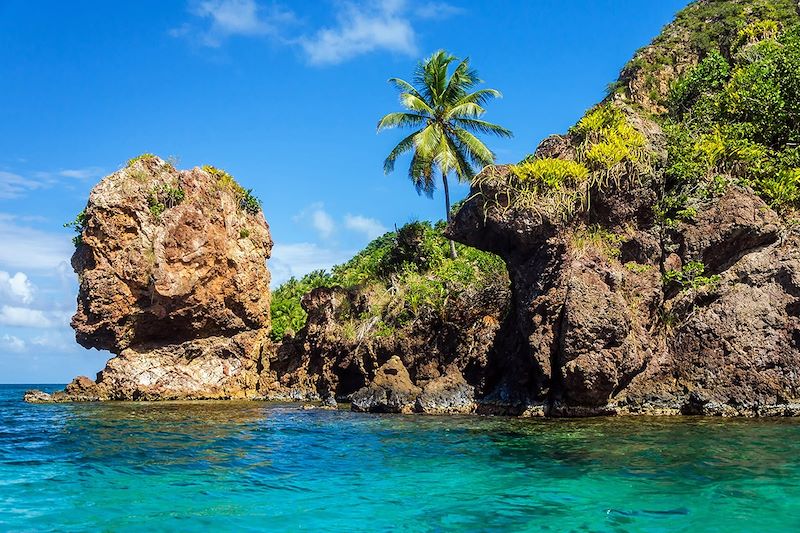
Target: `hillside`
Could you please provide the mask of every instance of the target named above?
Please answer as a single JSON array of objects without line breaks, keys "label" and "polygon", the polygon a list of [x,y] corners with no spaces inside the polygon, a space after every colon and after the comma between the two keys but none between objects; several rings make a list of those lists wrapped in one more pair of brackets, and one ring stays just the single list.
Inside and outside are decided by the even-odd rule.
[{"label": "hillside", "polygon": [[[481,365],[456,357],[447,343],[430,345],[439,356],[429,358],[416,352],[434,338],[439,324],[399,329],[366,287],[374,285],[403,293],[440,294],[418,308],[423,315],[457,311],[466,304],[457,297],[467,286],[490,287],[498,272],[479,268],[453,293],[438,273],[388,282],[375,270],[356,265],[378,263],[397,235],[375,242],[349,264],[328,276],[314,275],[277,289],[272,312],[276,325],[287,316],[295,335],[286,339],[274,373],[288,396],[311,392],[353,400],[355,409],[430,412],[430,397],[438,397],[438,410],[563,415],[646,413],[782,414],[795,411],[800,389],[794,371],[800,364],[798,318],[800,283],[795,215],[800,199],[800,29],[796,3],[791,1],[699,1],[684,9],[653,43],[635,54],[605,98],[565,134],[546,138],[534,153],[519,164],[490,167],[475,179],[470,197],[444,232],[457,241],[503,257],[510,277],[511,299],[485,315],[502,322],[482,336]],[[339,314],[340,301],[356,302],[352,296],[331,298],[339,289],[316,289],[302,299],[310,320],[304,329],[300,301],[304,288],[344,286],[342,294],[361,294],[357,311]],[[456,337],[480,324],[480,312],[470,312],[467,321],[449,322]],[[359,354],[360,347],[379,330],[390,348]]]}]

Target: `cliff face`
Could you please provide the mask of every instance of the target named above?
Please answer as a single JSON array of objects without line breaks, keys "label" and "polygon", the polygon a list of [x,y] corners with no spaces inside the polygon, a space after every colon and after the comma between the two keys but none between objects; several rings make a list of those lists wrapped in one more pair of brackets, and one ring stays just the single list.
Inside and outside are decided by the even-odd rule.
[{"label": "cliff face", "polygon": [[269,327],[270,277],[266,265],[272,243],[262,212],[246,202],[252,197],[222,171],[208,167],[181,172],[157,157],[146,156],[131,161],[127,167],[103,179],[91,192],[87,206],[80,218],[82,226],[72,264],[81,281],[77,311],[72,320],[78,342],[86,348],[106,349],[115,354],[93,384],[82,381],[85,396],[107,399],[248,398],[256,395],[266,333]]},{"label": "cliff face", "polygon": [[797,369],[800,362],[798,239],[796,224],[800,159],[796,147],[800,130],[796,110],[800,43],[795,2],[699,1],[690,6],[625,68],[620,83],[605,102],[588,113],[567,135],[548,138],[531,157],[518,165],[489,168],[476,180],[469,198],[446,231],[453,239],[503,256],[512,281],[514,328],[520,350],[508,354],[509,373],[526,377],[513,385],[525,401],[508,407],[513,413],[525,410],[525,403],[541,405],[544,413],[563,416],[623,413],[690,413],[733,415],[795,415],[800,409]]},{"label": "cliff face", "polygon": [[[274,346],[268,339],[270,298],[266,265],[272,243],[261,212],[227,174],[212,168],[178,172],[159,158],[140,158],[100,183],[91,194],[73,264],[82,281],[74,324],[80,344],[116,353],[97,379],[78,378],[54,400],[206,398],[349,401],[357,411],[575,416],[630,414],[800,415],[800,242],[800,21],[795,0],[702,0],[689,5],[651,45],[638,52],[604,102],[592,109],[566,134],[549,137],[522,163],[485,168],[444,233],[462,244],[459,259],[450,259],[440,228],[417,222],[377,239],[347,264],[279,287],[272,306]],[[31,394],[31,402],[52,399]]]},{"label": "cliff face", "polygon": [[447,254],[447,241],[417,222],[379,239],[383,245],[363,256],[367,263],[380,256],[385,266],[377,270],[388,273],[374,276],[368,283],[358,282],[346,289],[342,286],[351,273],[361,277],[361,262],[344,268],[345,273],[321,280],[324,284],[303,296],[302,305],[308,316],[304,327],[294,335],[285,336],[264,374],[265,396],[270,399],[338,400],[351,401],[354,410],[377,412],[474,413],[476,397],[483,396],[498,359],[494,348],[509,301],[508,280],[497,260],[481,267],[479,262],[489,257],[472,250],[456,262],[446,259],[440,267],[426,266],[430,255]]},{"label": "cliff face", "polygon": [[[505,354],[507,385],[521,401],[507,404],[508,413],[521,413],[538,404],[544,414],[568,416],[625,413],[690,413],[756,415],[796,413],[800,407],[797,369],[800,364],[800,306],[800,238],[794,229],[781,224],[776,213],[752,192],[733,187],[722,196],[709,201],[703,213],[690,223],[681,223],[672,233],[679,245],[673,254],[649,221],[616,214],[617,207],[629,211],[630,203],[617,204],[610,213],[601,205],[586,218],[606,221],[602,230],[621,237],[610,252],[602,243],[586,242],[584,221],[556,229],[525,210],[501,211],[487,204],[481,191],[463,207],[449,229],[449,234],[462,242],[498,253],[507,262],[512,281],[514,330],[520,350]],[[663,281],[665,272],[705,257],[709,275],[720,279],[696,288],[678,289]]]},{"label": "cliff face", "polygon": [[[404,342],[345,341],[338,325],[356,303],[351,293],[318,289],[304,299],[309,324],[284,346],[283,363],[274,366],[278,381],[305,391],[352,400],[354,409],[383,412],[466,412],[564,416],[628,413],[662,414],[783,415],[800,413],[800,332],[797,212],[800,208],[800,92],[800,22],[794,0],[702,0],[689,5],[653,43],[636,54],[605,101],[591,111],[565,135],[549,137],[521,164],[486,168],[473,183],[471,194],[445,232],[457,241],[503,257],[510,278],[511,298],[495,290],[484,303],[494,327],[475,337],[481,313],[468,311],[474,299],[448,301],[450,320],[421,322],[390,337]],[[444,329],[462,343],[438,342]],[[343,368],[353,369],[354,379],[343,379]],[[478,351],[462,349],[485,343]]]}]

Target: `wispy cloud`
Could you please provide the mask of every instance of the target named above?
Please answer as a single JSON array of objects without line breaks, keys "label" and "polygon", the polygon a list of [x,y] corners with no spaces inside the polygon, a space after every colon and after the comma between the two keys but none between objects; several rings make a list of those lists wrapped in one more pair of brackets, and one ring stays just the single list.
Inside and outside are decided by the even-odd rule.
[{"label": "wispy cloud", "polygon": [[268,263],[272,276],[272,285],[278,285],[292,277],[298,278],[316,270],[326,270],[337,264],[343,263],[353,255],[353,251],[328,248],[312,243],[306,243],[280,244],[275,244],[272,251],[272,256]]},{"label": "wispy cloud", "polygon": [[396,0],[382,0],[378,2],[364,4],[348,3],[344,4],[340,12],[336,14],[337,24],[333,27],[323,28],[310,37],[301,39],[302,46],[310,63],[317,65],[337,64],[362,54],[383,50],[408,55],[415,55],[418,51],[416,34],[405,9],[405,2]]},{"label": "wispy cloud", "polygon": [[333,235],[336,225],[332,217],[328,213],[321,202],[315,202],[293,217],[293,221],[307,223],[316,230],[320,237],[324,239],[328,239]]},{"label": "wispy cloud", "polygon": [[46,183],[36,180],[26,178],[14,173],[4,171],[0,171],[0,199],[13,199],[25,196],[28,192],[45,187]]},{"label": "wispy cloud", "polygon": [[370,240],[382,235],[388,231],[386,227],[377,220],[360,215],[346,214],[344,221],[345,227],[351,230],[362,234]]},{"label": "wispy cloud", "polygon": [[44,270],[51,271],[59,266],[63,262],[68,262],[73,250],[68,236],[63,233],[53,233],[41,231],[18,223],[14,216],[0,213],[0,240],[3,244],[0,248],[0,267],[25,271],[35,270],[40,271]]},{"label": "wispy cloud", "polygon": [[101,177],[104,173],[104,168],[92,166],[90,167],[71,169],[67,169],[57,172],[58,176],[77,179],[80,180],[86,180]]},{"label": "wispy cloud", "polygon": [[430,2],[424,3],[415,4],[414,12],[419,18],[426,19],[442,19],[447,18],[461,14],[465,11],[461,8],[444,2]]},{"label": "wispy cloud", "polygon": [[54,326],[54,321],[47,317],[44,311],[25,307],[3,305],[0,309],[0,325],[21,327],[38,328],[49,328]]},{"label": "wispy cloud", "polygon": [[26,344],[24,340],[14,335],[4,334],[0,339],[0,343],[4,349],[13,352],[20,353],[25,352]]},{"label": "wispy cloud", "polygon": [[194,5],[190,12],[200,21],[184,24],[169,31],[171,36],[194,38],[202,45],[212,47],[220,47],[227,38],[235,36],[257,37],[270,35],[277,36],[283,26],[290,25],[295,21],[294,13],[276,4],[266,7],[253,0],[204,0]]},{"label": "wispy cloud", "polygon": [[46,189],[62,183],[64,178],[84,180],[101,176],[104,171],[99,167],[92,166],[83,168],[66,169],[57,171],[38,171],[29,173],[25,176],[15,172],[0,170],[0,199],[15,199],[23,197],[33,191]]},{"label": "wispy cloud", "polygon": [[335,3],[331,21],[315,28],[301,25],[304,16],[274,3],[267,6],[255,0],[205,0],[194,4],[189,10],[194,19],[170,31],[171,36],[189,38],[205,46],[220,47],[230,36],[269,37],[280,44],[298,46],[311,65],[335,65],[364,54],[381,51],[413,56],[419,53],[417,32],[413,23],[422,20],[441,20],[461,13],[462,9],[444,2],[409,2],[405,0],[347,0]]}]

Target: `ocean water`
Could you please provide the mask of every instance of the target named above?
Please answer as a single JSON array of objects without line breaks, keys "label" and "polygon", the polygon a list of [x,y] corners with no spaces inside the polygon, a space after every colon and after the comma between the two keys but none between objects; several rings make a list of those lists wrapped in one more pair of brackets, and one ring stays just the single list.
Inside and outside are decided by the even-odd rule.
[{"label": "ocean water", "polygon": [[473,417],[380,416],[316,410],[307,412],[289,404],[203,402],[27,405],[20,401],[25,387],[0,385],[0,531],[506,531],[790,531],[800,529],[800,420],[752,420],[624,418],[576,420],[525,420]]}]

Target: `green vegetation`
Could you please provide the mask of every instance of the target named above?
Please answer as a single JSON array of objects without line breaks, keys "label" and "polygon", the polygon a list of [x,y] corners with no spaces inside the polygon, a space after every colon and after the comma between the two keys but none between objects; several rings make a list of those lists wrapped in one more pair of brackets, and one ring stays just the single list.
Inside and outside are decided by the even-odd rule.
[{"label": "green vegetation", "polygon": [[520,181],[527,181],[538,190],[560,189],[564,187],[568,187],[575,183],[581,183],[587,180],[589,176],[589,169],[581,163],[574,161],[552,158],[544,158],[540,159],[532,158],[510,168]]},{"label": "green vegetation", "polygon": [[690,261],[684,265],[682,269],[676,270],[669,270],[664,275],[664,284],[675,283],[683,290],[697,290],[704,287],[714,287],[719,284],[720,279],[720,275],[713,275],[709,276],[705,275],[706,267],[702,262],[696,261]]},{"label": "green vegetation", "polygon": [[588,112],[571,131],[579,137],[578,158],[588,166],[599,186],[609,186],[609,178],[613,180],[616,186],[620,186],[620,179],[624,176],[633,178],[651,170],[645,137],[631,125],[623,112],[612,105],[601,105]]},{"label": "green vegetation", "polygon": [[718,52],[724,57],[730,57],[744,46],[760,40],[772,38],[777,28],[797,22],[797,4],[795,0],[705,0],[692,3],[678,14],[674,22],[649,46],[638,52],[624,69],[620,80],[610,86],[610,92],[624,92],[630,79],[636,77],[645,84],[640,90],[648,94],[653,103],[665,105],[667,95],[662,93],[660,80],[664,79],[670,68],[694,55],[701,59]]},{"label": "green vegetation", "polygon": [[240,229],[239,234],[240,239],[245,239],[249,237],[250,233],[249,229],[245,228],[241,228],[243,229]]},{"label": "green vegetation", "polygon": [[735,40],[730,40],[730,48],[711,49],[702,61],[673,84],[668,100],[668,113],[664,118],[669,150],[669,162],[665,170],[667,185],[665,196],[655,212],[667,224],[686,218],[687,210],[699,201],[722,193],[730,183],[751,187],[772,207],[786,214],[795,211],[800,205],[800,25],[792,9],[791,24],[771,19],[751,20],[737,31]]},{"label": "green vegetation", "polygon": [[353,327],[356,323],[369,325],[369,334],[373,336],[388,336],[397,329],[429,316],[447,316],[448,303],[464,295],[471,294],[494,284],[507,284],[505,265],[499,257],[458,244],[458,258],[452,259],[449,254],[449,241],[441,234],[444,223],[413,222],[394,232],[388,233],[376,239],[347,263],[334,267],[331,272],[315,271],[299,280],[293,278],[273,291],[271,308],[273,339],[279,340],[286,334],[294,334],[305,325],[306,315],[300,304],[301,297],[314,288],[336,286],[363,294],[369,303],[366,308],[342,318],[343,323],[349,320]]},{"label": "green vegetation", "polygon": [[126,162],[126,167],[131,167],[136,163],[140,161],[147,161],[156,159],[157,157],[156,155],[149,153],[145,153],[130,159]]},{"label": "green vegetation", "polygon": [[[378,131],[396,127],[410,127],[419,128],[399,142],[383,163],[385,173],[392,173],[397,158],[404,153],[414,151],[408,174],[417,191],[431,196],[435,189],[434,170],[438,170],[441,176],[445,199],[447,221],[451,215],[448,175],[453,172],[459,181],[468,181],[475,176],[475,166],[481,167],[494,163],[496,157],[475,134],[491,134],[507,138],[513,134],[507,129],[480,119],[485,112],[484,106],[490,99],[500,97],[500,93],[493,89],[472,90],[481,82],[475,70],[470,67],[468,58],[459,62],[451,75],[448,67],[458,59],[441,49],[417,67],[414,80],[417,86],[398,78],[388,80],[401,91],[400,102],[408,110],[387,114],[378,122]],[[455,242],[450,244],[451,258],[456,259]]]},{"label": "green vegetation", "polygon": [[174,186],[167,184],[162,184],[154,187],[148,196],[148,204],[150,211],[154,218],[159,218],[164,211],[180,204],[185,198],[185,193],[180,186]]},{"label": "green vegetation", "polygon": [[246,189],[239,198],[239,208],[252,215],[258,214],[262,209],[261,201],[252,193],[252,189]]},{"label": "green vegetation", "polygon": [[625,262],[624,267],[631,272],[639,274],[652,270],[654,266],[647,264],[643,264],[632,261],[630,261],[626,263]]},{"label": "green vegetation", "polygon": [[613,233],[604,228],[599,225],[592,225],[579,227],[572,235],[572,244],[575,251],[580,254],[591,248],[609,259],[618,259],[621,253],[620,244],[625,240],[624,236]]},{"label": "green vegetation", "polygon": [[262,209],[262,202],[252,193],[252,189],[245,189],[238,184],[232,175],[225,171],[209,165],[206,165],[201,168],[206,172],[217,178],[217,187],[221,190],[230,190],[234,193],[239,209],[252,215],[258,214]]},{"label": "green vegetation", "polygon": [[82,244],[82,234],[85,229],[88,222],[88,218],[85,209],[76,215],[74,220],[64,224],[63,227],[73,229],[77,235],[73,236],[72,241],[73,244],[76,248]]},{"label": "green vegetation", "polygon": [[[570,131],[571,135],[563,139],[570,142],[576,160],[530,156],[518,164],[510,166],[506,176],[501,170],[492,168],[476,178],[472,183],[482,191],[486,190],[492,193],[483,193],[490,207],[502,211],[514,209],[527,209],[548,217],[565,221],[577,213],[589,209],[592,190],[617,188],[654,172],[645,136],[632,126],[623,111],[611,104],[602,104],[589,111]],[[501,184],[500,193],[495,189]]]}]

